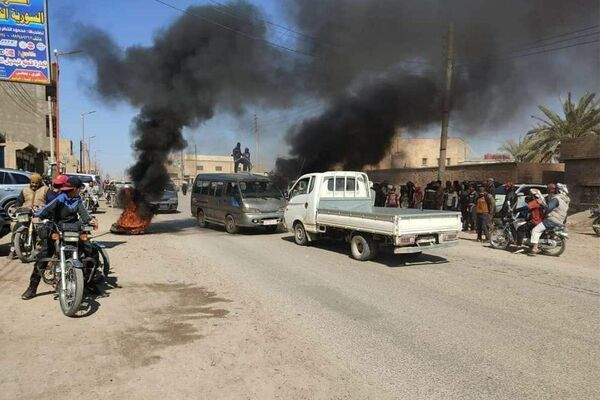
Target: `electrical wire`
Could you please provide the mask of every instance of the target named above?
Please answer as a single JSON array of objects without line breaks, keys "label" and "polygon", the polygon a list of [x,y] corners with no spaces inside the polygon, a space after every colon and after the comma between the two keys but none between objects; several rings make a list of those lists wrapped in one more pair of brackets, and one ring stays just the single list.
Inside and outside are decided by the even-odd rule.
[{"label": "electrical wire", "polygon": [[166,2],[162,0],[151,0],[157,3],[161,4],[167,7],[185,14],[196,16],[197,18],[226,30],[236,33],[242,36],[252,40],[258,41],[273,47],[279,48],[286,51],[298,54],[309,57],[316,58],[316,56],[310,53],[299,50],[272,42],[264,38],[252,35],[216,21],[212,19],[199,14],[190,10],[191,9],[186,10],[178,7],[172,4]]}]

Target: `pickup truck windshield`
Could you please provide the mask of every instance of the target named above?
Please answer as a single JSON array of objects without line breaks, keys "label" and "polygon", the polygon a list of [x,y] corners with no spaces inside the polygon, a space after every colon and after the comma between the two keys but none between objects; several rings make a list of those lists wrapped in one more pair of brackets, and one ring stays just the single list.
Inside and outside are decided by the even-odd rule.
[{"label": "pickup truck windshield", "polygon": [[282,193],[274,186],[272,182],[264,181],[242,181],[238,183],[243,198],[274,198],[279,199],[283,198]]}]

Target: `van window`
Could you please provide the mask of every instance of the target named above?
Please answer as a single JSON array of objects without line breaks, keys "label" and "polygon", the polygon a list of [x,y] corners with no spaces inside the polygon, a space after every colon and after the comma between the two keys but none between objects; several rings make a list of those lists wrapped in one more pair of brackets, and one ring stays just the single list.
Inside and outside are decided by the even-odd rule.
[{"label": "van window", "polygon": [[240,181],[239,184],[240,191],[244,199],[245,198],[275,198],[280,199],[283,197],[280,191],[275,186],[272,182],[268,181]]},{"label": "van window", "polygon": [[214,196],[217,197],[222,197],[224,192],[224,183],[222,182],[212,182],[214,183],[211,183],[215,185],[215,189]]}]

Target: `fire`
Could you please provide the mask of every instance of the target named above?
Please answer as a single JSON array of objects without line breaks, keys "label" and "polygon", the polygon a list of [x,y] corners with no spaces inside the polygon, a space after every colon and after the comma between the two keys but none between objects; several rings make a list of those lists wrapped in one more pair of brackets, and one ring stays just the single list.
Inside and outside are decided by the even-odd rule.
[{"label": "fire", "polygon": [[124,210],[117,222],[114,223],[111,227],[111,232],[121,234],[131,234],[135,235],[144,233],[146,228],[150,225],[153,214],[150,212],[143,212],[142,208],[134,198],[135,197],[134,190],[130,189],[123,189],[120,200],[124,207]]}]

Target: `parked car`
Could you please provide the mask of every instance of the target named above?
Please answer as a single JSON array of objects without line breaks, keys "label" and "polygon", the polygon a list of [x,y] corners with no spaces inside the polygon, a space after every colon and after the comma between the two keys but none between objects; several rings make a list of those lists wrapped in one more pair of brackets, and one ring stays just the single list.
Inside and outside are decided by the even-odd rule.
[{"label": "parked car", "polygon": [[170,182],[165,189],[162,196],[160,200],[151,203],[156,207],[156,211],[168,211],[173,212],[177,211],[178,207],[178,196],[176,187],[174,183]]},{"label": "parked car", "polygon": [[[548,194],[546,185],[534,184],[515,184],[514,186],[518,199],[517,203],[516,208],[522,207],[526,205],[525,200],[526,196],[530,195],[530,190],[533,188],[539,189],[544,196],[544,198]],[[498,186],[495,191],[496,212],[500,212],[504,203],[506,195],[506,190],[504,186]]]},{"label": "parked car", "polygon": [[276,232],[283,221],[283,211],[286,202],[283,195],[268,176],[245,173],[235,174],[201,174],[196,177],[192,190],[191,201],[191,211],[201,227],[205,227],[208,222],[225,226],[227,232],[233,234],[237,232],[239,227],[256,228],[264,228],[269,231]]},{"label": "parked car", "polygon": [[11,219],[6,212],[1,206],[0,209],[0,238],[1,238],[5,236],[9,233],[11,232]]},{"label": "parked car", "polygon": [[102,196],[104,191],[103,183],[99,175],[78,173],[68,173],[64,174],[70,177],[75,176],[82,180],[87,189],[91,189],[92,192],[98,196]]},{"label": "parked car", "polygon": [[371,260],[376,257],[380,247],[387,247],[397,254],[411,254],[416,257],[425,251],[458,245],[458,233],[461,229],[461,218],[459,212],[447,211],[374,207],[370,189],[371,185],[365,173],[349,171],[331,171],[322,173],[313,173],[302,176],[290,191],[289,200],[284,213],[286,228],[293,233],[296,244],[304,245],[323,237],[343,238],[349,243],[352,257],[361,261]]},{"label": "parked car", "polygon": [[30,184],[31,173],[25,171],[10,169],[0,169],[0,206],[4,209],[11,219],[16,218],[16,210],[15,203],[22,190]]}]

